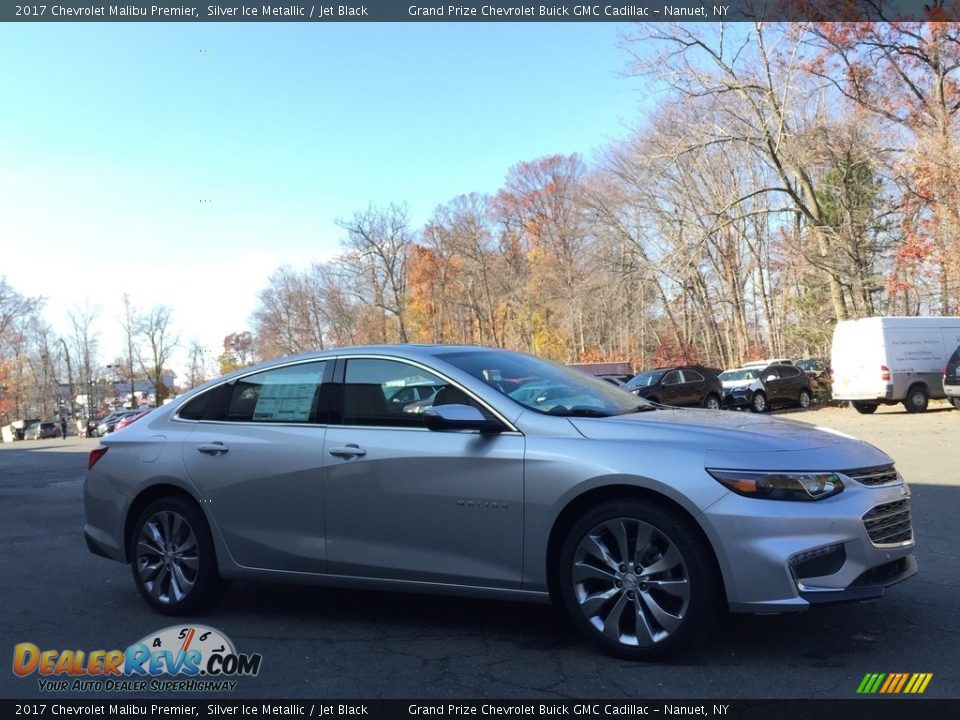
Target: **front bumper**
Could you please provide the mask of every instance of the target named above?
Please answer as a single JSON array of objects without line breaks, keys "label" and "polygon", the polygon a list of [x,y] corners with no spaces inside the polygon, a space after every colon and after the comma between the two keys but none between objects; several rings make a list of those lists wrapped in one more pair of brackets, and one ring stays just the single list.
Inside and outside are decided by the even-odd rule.
[{"label": "front bumper", "polygon": [[754,391],[748,388],[746,389],[740,389],[724,391],[723,398],[723,407],[735,408],[750,407],[753,399]]},{"label": "front bumper", "polygon": [[[842,475],[845,488],[839,495],[819,501],[799,502],[754,499],[730,493],[711,506],[701,517],[702,525],[716,548],[730,608],[734,612],[771,613],[804,610],[815,604],[861,600],[881,596],[887,587],[905,580],[917,572],[912,525],[908,525],[909,531],[888,542],[874,529],[869,530],[863,519],[876,517],[878,506],[899,507],[909,523],[909,495],[903,482],[877,487],[866,487]],[[820,556],[822,561],[807,560]]]}]

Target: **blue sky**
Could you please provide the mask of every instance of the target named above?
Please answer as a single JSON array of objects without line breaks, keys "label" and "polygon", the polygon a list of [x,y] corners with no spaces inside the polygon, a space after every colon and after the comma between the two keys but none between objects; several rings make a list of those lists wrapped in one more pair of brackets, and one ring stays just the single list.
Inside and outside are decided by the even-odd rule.
[{"label": "blue sky", "polygon": [[64,333],[66,309],[88,302],[103,309],[98,327],[107,363],[120,349],[118,318],[123,291],[141,308],[161,302],[172,306],[183,344],[195,336],[217,353],[223,335],[243,328],[269,275],[281,262],[299,266],[336,253],[343,235],[334,222],[370,205],[406,201],[415,224],[422,224],[437,205],[465,192],[496,192],[512,164],[554,153],[582,153],[588,160],[634,121],[643,105],[642,82],[620,76],[627,60],[616,44],[619,25],[604,23],[560,24],[175,24],[0,24],[0,271],[20,292],[48,297],[47,321]]}]

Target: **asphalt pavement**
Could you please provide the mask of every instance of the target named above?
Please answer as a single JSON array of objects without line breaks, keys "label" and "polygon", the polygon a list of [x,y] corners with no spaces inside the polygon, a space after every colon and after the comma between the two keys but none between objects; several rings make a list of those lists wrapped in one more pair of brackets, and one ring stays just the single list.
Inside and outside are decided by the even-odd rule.
[{"label": "asphalt pavement", "polygon": [[[231,698],[612,699],[852,698],[865,673],[934,672],[924,697],[960,698],[960,582],[957,521],[960,508],[960,480],[956,473],[960,412],[926,414],[948,430],[933,446],[917,450],[910,476],[920,573],[877,600],[822,608],[794,615],[724,617],[712,642],[683,659],[669,663],[635,663],[607,658],[582,641],[559,612],[547,606],[394,593],[338,590],[237,581],[220,606],[194,621],[223,630],[240,651],[264,656],[259,676],[241,679],[235,691],[218,696]],[[9,658],[0,672],[0,698],[39,697],[36,675],[22,679],[9,670],[14,644],[29,641],[44,649],[120,649],[177,621],[153,613],[135,591],[128,567],[91,555],[83,542],[82,484],[87,454],[96,441],[70,438],[0,445],[0,582],[2,601],[0,650]],[[873,442],[882,446],[924,431],[903,412],[900,418],[873,425],[884,430]],[[828,426],[840,411],[821,410],[790,417]]]}]

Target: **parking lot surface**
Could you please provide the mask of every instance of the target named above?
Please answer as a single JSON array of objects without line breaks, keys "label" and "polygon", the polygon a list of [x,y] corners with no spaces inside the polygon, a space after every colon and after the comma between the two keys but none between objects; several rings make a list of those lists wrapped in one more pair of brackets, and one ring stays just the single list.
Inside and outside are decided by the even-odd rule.
[{"label": "parking lot surface", "polygon": [[[925,697],[960,698],[960,568],[957,531],[960,512],[960,412],[944,407],[910,416],[898,405],[864,417],[850,409],[824,408],[782,416],[862,437],[890,454],[911,486],[920,573],[877,600],[822,608],[794,615],[724,617],[711,645],[672,663],[640,664],[607,658],[582,641],[559,613],[546,606],[454,598],[237,582],[219,607],[195,621],[226,632],[240,652],[263,654],[260,675],[240,680],[236,691],[219,697],[404,698],[656,699],[699,698],[852,698],[865,673],[933,672]],[[177,621],[153,613],[137,594],[126,567],[91,555],[83,542],[82,484],[87,454],[97,441],[70,438],[0,445],[0,573],[3,602],[0,630],[8,664],[15,644],[29,641],[44,649],[120,649]],[[40,697],[36,675],[19,679],[8,669],[0,672],[0,698]]]}]

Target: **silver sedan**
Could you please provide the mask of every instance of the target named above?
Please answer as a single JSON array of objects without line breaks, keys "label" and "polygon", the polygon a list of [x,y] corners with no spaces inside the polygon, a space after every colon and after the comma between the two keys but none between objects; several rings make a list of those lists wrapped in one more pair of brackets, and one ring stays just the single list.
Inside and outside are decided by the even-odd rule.
[{"label": "silver sedan", "polygon": [[[217,599],[230,580],[239,577],[560,603],[583,633],[612,655],[650,659],[693,645],[707,634],[723,610],[766,613],[807,610],[813,604],[875,597],[916,572],[909,491],[887,455],[862,441],[808,425],[773,418],[653,406],[599,379],[520,353],[463,346],[370,346],[307,354],[246,368],[197,388],[105,440],[91,452],[85,486],[86,540],[91,552],[130,565],[135,585],[150,606],[167,615],[193,614]],[[397,397],[424,404],[407,386],[436,389],[428,406],[409,413]]]}]

